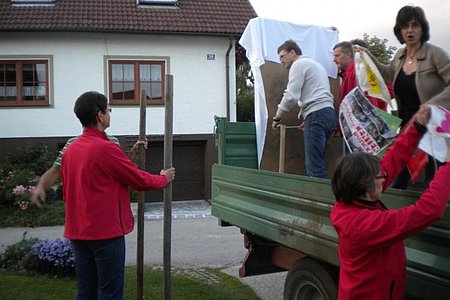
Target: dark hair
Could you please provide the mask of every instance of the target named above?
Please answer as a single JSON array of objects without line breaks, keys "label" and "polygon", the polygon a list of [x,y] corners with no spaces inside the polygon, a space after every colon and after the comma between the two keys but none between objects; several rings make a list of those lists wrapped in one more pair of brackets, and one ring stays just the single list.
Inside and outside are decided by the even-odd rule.
[{"label": "dark hair", "polygon": [[354,39],[349,42],[353,45],[356,45],[366,48],[366,49],[370,47],[369,46],[364,40],[358,39]]},{"label": "dark hair", "polygon": [[337,44],[333,47],[333,51],[334,50],[338,48],[341,48],[341,51],[346,54],[350,54],[350,55],[353,59],[353,51],[351,42],[345,41],[344,41]]},{"label": "dark hair", "polygon": [[90,91],[84,93],[78,97],[75,103],[74,108],[74,112],[81,123],[83,127],[94,126],[97,124],[97,116],[98,112],[106,113],[108,100],[104,95],[95,91]]},{"label": "dark hair", "polygon": [[302,55],[302,50],[294,40],[288,40],[278,47],[277,53],[279,53],[283,50],[289,52],[292,50],[294,50],[298,55]]},{"label": "dark hair", "polygon": [[336,201],[343,202],[349,205],[353,200],[362,196],[368,191],[372,191],[374,188],[374,179],[380,171],[380,162],[378,157],[364,152],[357,152],[341,157],[336,166],[331,179],[331,185]]},{"label": "dark hair", "polygon": [[422,33],[421,42],[422,44],[426,42],[430,39],[430,31],[429,24],[426,18],[424,11],[421,7],[408,5],[401,8],[398,13],[396,19],[396,23],[394,27],[394,33],[400,43],[404,45],[404,41],[401,32],[402,27],[406,26],[410,21],[415,20],[421,24],[422,29]]}]

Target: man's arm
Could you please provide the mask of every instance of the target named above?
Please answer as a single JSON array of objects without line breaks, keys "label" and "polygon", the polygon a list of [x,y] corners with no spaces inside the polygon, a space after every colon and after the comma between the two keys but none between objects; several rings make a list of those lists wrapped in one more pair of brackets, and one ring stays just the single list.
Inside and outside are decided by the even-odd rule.
[{"label": "man's arm", "polygon": [[[59,168],[62,156],[62,155],[67,148],[76,138],[73,138],[68,140],[68,141],[60,152],[53,166],[46,171],[40,178],[38,183],[34,191],[31,195],[30,199],[31,203],[39,207],[44,203],[45,203],[46,193],[45,191],[51,188],[56,182],[60,177],[60,168]],[[143,141],[137,141],[133,146],[127,157],[132,161],[134,161],[141,148],[147,149],[147,140]]]},{"label": "man's arm", "polygon": [[135,160],[141,148],[147,149],[147,147],[148,143],[146,139],[145,141],[138,140],[133,146],[128,154],[128,158],[133,162],[135,162]]},{"label": "man's arm", "polygon": [[302,88],[305,80],[305,76],[304,71],[301,67],[301,62],[296,61],[291,67],[289,71],[289,79],[285,90],[282,98],[278,106],[275,116],[273,117],[272,126],[273,130],[279,130],[279,127],[282,117],[291,110],[294,106],[298,104],[302,96]]},{"label": "man's arm", "polygon": [[31,195],[30,199],[31,203],[39,207],[45,202],[46,195],[45,191],[47,190],[56,183],[56,182],[60,177],[60,169],[54,166],[53,166],[47,170],[40,178],[38,183],[34,191]]},{"label": "man's arm", "polygon": [[52,166],[41,176],[35,190],[31,195],[30,199],[31,203],[37,206],[37,207],[41,207],[41,204],[45,202],[46,195],[45,192],[47,190],[56,183],[56,182],[60,177],[60,168],[62,156],[64,152],[68,147],[71,143],[77,139],[77,136],[69,139],[61,150],[60,150],[56,159]]}]

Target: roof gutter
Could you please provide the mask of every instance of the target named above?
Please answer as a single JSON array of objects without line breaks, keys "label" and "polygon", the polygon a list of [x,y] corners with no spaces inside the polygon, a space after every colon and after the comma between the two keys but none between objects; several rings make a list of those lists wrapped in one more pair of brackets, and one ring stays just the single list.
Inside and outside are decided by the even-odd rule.
[{"label": "roof gutter", "polygon": [[226,64],[225,68],[226,72],[226,117],[227,121],[230,121],[231,108],[231,104],[230,87],[231,86],[230,79],[231,81],[230,74],[230,55],[229,55],[233,47],[234,43],[234,37],[229,37],[229,46],[226,52]]}]

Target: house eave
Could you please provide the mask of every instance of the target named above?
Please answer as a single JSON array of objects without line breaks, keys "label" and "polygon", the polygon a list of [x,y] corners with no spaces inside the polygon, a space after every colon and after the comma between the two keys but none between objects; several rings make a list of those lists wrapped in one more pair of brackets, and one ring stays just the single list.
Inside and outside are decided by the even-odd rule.
[{"label": "house eave", "polygon": [[18,32],[25,33],[103,33],[126,34],[138,34],[161,35],[180,35],[184,36],[188,35],[197,36],[225,37],[239,37],[242,33],[216,32],[208,32],[186,31],[176,31],[178,32],[170,31],[164,31],[132,30],[119,30],[121,29],[113,30],[110,29],[106,30],[85,30],[81,29],[65,30],[53,30],[43,29],[13,30],[6,30],[4,29],[0,32],[20,33]]}]

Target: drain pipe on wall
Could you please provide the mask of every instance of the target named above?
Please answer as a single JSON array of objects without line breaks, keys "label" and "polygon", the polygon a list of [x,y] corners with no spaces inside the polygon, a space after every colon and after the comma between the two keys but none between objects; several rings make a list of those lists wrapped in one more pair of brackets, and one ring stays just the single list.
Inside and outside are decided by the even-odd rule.
[{"label": "drain pipe on wall", "polygon": [[235,39],[233,37],[229,37],[229,46],[226,52],[226,103],[226,117],[227,121],[230,121],[230,116],[231,112],[230,103],[231,98],[230,93],[230,57],[229,55],[233,47]]}]

